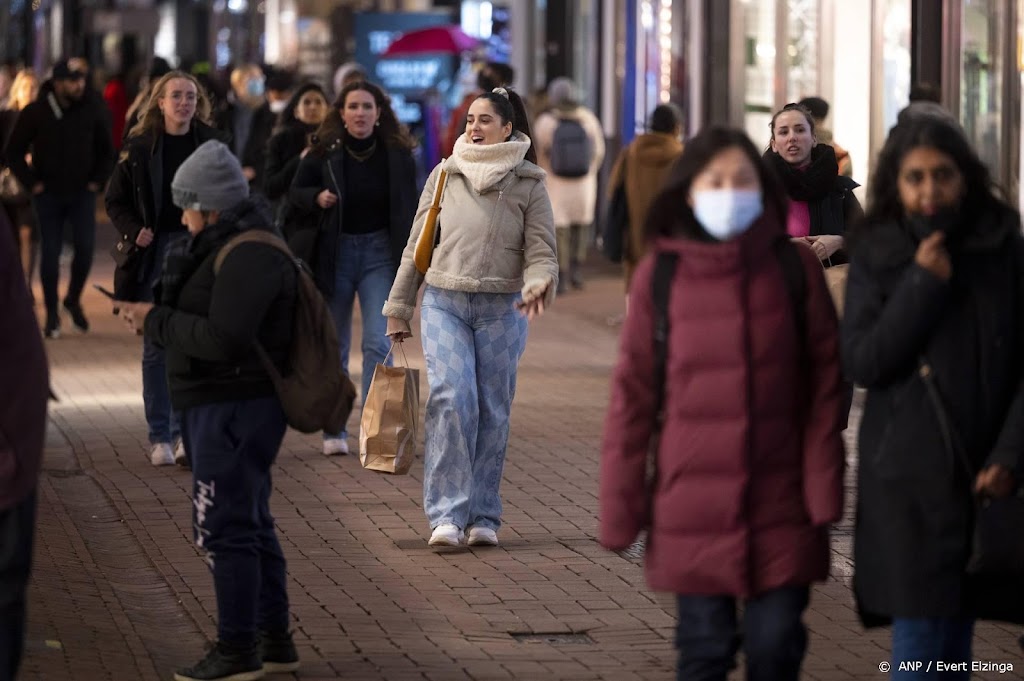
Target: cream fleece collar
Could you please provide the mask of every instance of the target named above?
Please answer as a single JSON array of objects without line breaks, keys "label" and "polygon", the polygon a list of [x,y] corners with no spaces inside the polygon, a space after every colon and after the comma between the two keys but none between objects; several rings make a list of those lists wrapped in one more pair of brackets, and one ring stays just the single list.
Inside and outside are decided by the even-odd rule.
[{"label": "cream fleece collar", "polygon": [[464,135],[459,137],[454,146],[454,152],[447,165],[463,174],[476,192],[481,193],[493,187],[503,178],[523,161],[532,143],[529,137],[522,133],[516,132],[508,142],[489,145],[476,145],[466,142]]}]

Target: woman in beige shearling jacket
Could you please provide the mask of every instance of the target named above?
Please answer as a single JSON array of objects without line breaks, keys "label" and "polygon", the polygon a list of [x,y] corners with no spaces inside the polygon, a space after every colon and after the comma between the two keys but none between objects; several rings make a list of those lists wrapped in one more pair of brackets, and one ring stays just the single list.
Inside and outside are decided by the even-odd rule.
[{"label": "woman in beige shearling jacket", "polygon": [[[470,107],[465,133],[456,143],[453,156],[434,169],[421,196],[411,234],[383,314],[388,318],[388,334],[397,342],[411,336],[410,325],[420,284],[426,282],[421,311],[422,340],[430,390],[427,404],[424,485],[424,508],[432,530],[430,545],[451,546],[466,540],[469,545],[496,545],[502,515],[499,489],[509,433],[509,419],[519,360],[525,348],[527,321],[543,311],[554,298],[558,274],[553,217],[542,170],[537,165],[524,108],[519,97],[500,88],[480,96]],[[413,260],[416,244],[432,201],[441,167],[447,172],[439,220],[440,238],[425,278],[416,271]]]}]

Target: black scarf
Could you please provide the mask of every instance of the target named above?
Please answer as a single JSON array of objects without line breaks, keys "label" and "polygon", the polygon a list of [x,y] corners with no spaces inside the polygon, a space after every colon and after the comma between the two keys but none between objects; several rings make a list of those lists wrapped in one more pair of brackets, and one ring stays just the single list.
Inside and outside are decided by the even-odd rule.
[{"label": "black scarf", "polygon": [[777,152],[770,150],[764,153],[764,157],[775,169],[786,188],[788,197],[792,200],[813,203],[825,197],[835,186],[838,175],[838,164],[833,147],[823,144],[819,144],[812,148],[810,163],[804,170],[797,169],[784,160]]}]

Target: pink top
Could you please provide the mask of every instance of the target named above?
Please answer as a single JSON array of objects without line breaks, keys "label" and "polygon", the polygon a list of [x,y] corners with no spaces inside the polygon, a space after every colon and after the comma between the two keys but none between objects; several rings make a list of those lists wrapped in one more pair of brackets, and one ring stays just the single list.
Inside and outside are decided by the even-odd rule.
[{"label": "pink top", "polygon": [[787,233],[792,237],[806,237],[810,236],[811,230],[811,222],[808,204],[803,201],[790,200],[787,218]]}]

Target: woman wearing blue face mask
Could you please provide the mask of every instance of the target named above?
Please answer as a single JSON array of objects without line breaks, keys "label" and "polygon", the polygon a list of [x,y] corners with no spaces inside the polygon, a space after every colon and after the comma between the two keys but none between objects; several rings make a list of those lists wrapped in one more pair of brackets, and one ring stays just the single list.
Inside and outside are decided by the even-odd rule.
[{"label": "woman wearing blue face mask", "polygon": [[[600,479],[600,542],[610,550],[623,550],[647,528],[646,573],[652,589],[678,594],[679,680],[725,681],[738,648],[737,599],[744,600],[743,644],[749,681],[796,681],[808,642],[802,619],[812,582],[825,580],[829,570],[828,525],[841,517],[844,461],[840,414],[843,401],[839,369],[837,321],[821,269],[810,249],[793,246],[785,232],[786,204],[783,192],[749,139],[740,131],[713,127],[690,140],[648,215],[649,251],[635,272],[605,428]],[[648,457],[654,439],[656,484],[647,485]]]}]

